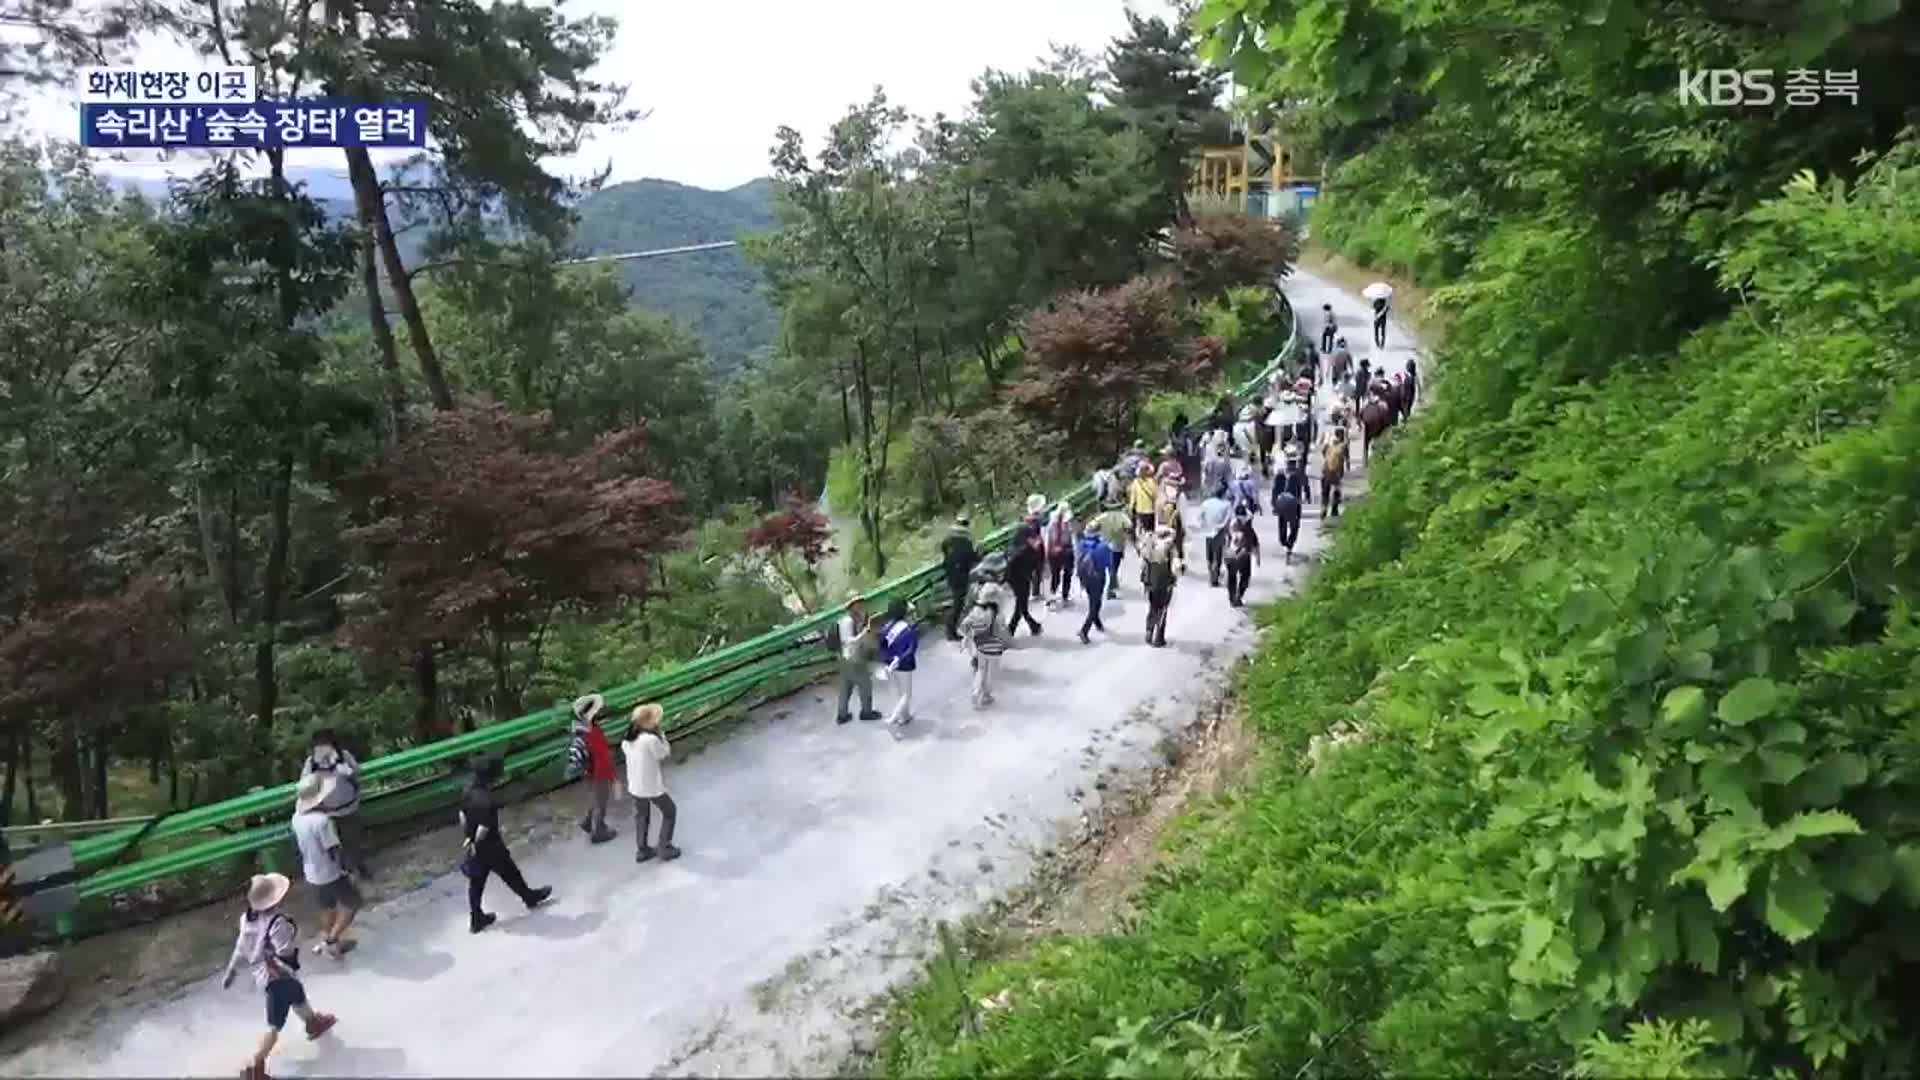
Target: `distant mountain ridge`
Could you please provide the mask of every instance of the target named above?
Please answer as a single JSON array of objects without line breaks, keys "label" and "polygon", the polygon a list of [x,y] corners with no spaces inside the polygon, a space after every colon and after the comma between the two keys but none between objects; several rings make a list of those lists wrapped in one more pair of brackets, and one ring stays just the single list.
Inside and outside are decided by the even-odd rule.
[{"label": "distant mountain ridge", "polygon": [[[703,189],[663,179],[650,178],[610,185],[581,200],[575,246],[581,255],[615,254],[740,239],[773,226],[774,183],[765,177],[727,190]],[[636,306],[672,316],[692,327],[719,368],[733,370],[770,350],[779,325],[758,271],[738,248],[631,261],[618,265]],[[289,167],[288,174],[332,218],[351,220],[354,216],[352,188],[344,169]],[[107,173],[112,182],[157,203],[168,196],[167,179],[121,173]],[[422,236],[415,230],[400,237],[403,258],[413,264]]]}]

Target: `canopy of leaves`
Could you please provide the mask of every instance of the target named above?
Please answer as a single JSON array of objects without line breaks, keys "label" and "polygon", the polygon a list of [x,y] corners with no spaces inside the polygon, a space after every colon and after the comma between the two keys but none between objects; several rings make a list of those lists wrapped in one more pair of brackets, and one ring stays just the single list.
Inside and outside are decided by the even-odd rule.
[{"label": "canopy of leaves", "polygon": [[1298,236],[1291,221],[1238,214],[1205,214],[1174,232],[1172,239],[1174,263],[1184,288],[1194,296],[1218,296],[1240,287],[1274,286],[1279,278],[1291,270],[1299,254]]},{"label": "canopy of leaves", "polygon": [[827,555],[832,539],[831,523],[815,506],[799,496],[790,496],[783,508],[766,516],[745,535],[745,542],[750,549],[777,555],[793,554],[810,566],[817,566]]}]

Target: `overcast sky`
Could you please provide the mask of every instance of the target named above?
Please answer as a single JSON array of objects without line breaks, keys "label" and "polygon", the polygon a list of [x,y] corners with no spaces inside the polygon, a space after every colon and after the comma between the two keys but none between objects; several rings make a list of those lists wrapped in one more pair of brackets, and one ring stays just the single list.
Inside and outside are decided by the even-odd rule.
[{"label": "overcast sky", "polygon": [[[946,5],[914,0],[755,0],[711,5],[680,0],[572,0],[569,12],[616,15],[622,28],[601,76],[631,84],[629,103],[652,113],[626,130],[598,137],[566,172],[583,173],[611,162],[613,182],[656,176],[711,189],[735,186],[767,173],[774,130],[782,124],[797,127],[814,147],[818,136],[852,104],[866,99],[875,83],[884,86],[893,101],[920,115],[962,113],[970,99],[969,82],[987,67],[1022,71],[1059,43],[1097,54],[1125,28],[1125,7],[1169,17],[1173,5],[1162,0],[974,0]],[[76,138],[78,94],[70,91],[37,102],[29,115],[34,126],[52,137]],[[176,44],[156,42],[138,54],[140,67],[209,67]],[[168,171],[195,171],[197,163],[158,164],[152,153],[147,161],[107,167],[157,177]],[[290,164],[340,169],[339,151],[313,150],[290,154]]]}]

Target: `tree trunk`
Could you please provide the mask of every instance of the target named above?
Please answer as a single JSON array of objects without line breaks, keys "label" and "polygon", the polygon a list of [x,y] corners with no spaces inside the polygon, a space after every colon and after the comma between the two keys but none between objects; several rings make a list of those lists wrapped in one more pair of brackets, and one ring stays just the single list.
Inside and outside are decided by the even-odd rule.
[{"label": "tree trunk", "polygon": [[[376,346],[378,359],[387,396],[390,427],[396,442],[404,436],[405,426],[406,391],[397,353],[397,345],[387,317],[376,259],[377,213],[383,208],[376,175],[372,184],[354,183],[356,212],[364,233],[360,246],[362,287],[366,295],[370,330]],[[350,152],[348,158],[350,176],[357,176],[359,169],[371,169],[370,161],[363,152],[357,155]],[[361,197],[364,188],[373,190],[373,202]]]},{"label": "tree trunk", "polygon": [[444,411],[453,410],[455,403],[447,379],[432,344],[409,277],[399,252],[381,189],[368,152],[364,147],[349,147],[345,149],[357,207],[370,205],[374,239],[379,249],[389,285],[392,289],[435,408]]},{"label": "tree trunk", "polygon": [[21,736],[16,734],[8,737],[6,741],[4,787],[0,792],[0,829],[12,824],[12,813],[18,776],[17,771],[20,754]]},{"label": "tree trunk", "polygon": [[211,494],[204,478],[197,478],[195,482],[197,521],[208,579],[219,595],[227,614],[229,627],[239,622],[238,599],[236,591],[221,557],[216,529],[216,515]]},{"label": "tree trunk", "polygon": [[92,774],[93,778],[93,818],[104,819],[110,817],[108,778],[110,759],[110,740],[105,732],[101,732],[92,740],[93,762]]},{"label": "tree trunk", "polygon": [[276,647],[282,599],[285,592],[291,528],[290,500],[294,460],[291,451],[282,451],[276,460],[270,500],[269,546],[261,581],[260,616],[255,631],[254,669],[256,713],[263,747],[266,733],[272,726],[277,703]]},{"label": "tree trunk", "polygon": [[41,815],[37,797],[37,789],[33,764],[33,736],[30,729],[20,737],[20,770],[24,780],[26,811],[26,823],[31,824],[39,823]]},{"label": "tree trunk", "polygon": [[62,718],[55,743],[54,771],[60,797],[62,819],[70,821],[85,819],[85,780],[78,735],[74,728],[77,718]]},{"label": "tree trunk", "polygon": [[419,698],[416,708],[415,723],[416,738],[422,743],[429,742],[438,737],[437,657],[434,645],[423,645],[415,651],[412,667]]}]

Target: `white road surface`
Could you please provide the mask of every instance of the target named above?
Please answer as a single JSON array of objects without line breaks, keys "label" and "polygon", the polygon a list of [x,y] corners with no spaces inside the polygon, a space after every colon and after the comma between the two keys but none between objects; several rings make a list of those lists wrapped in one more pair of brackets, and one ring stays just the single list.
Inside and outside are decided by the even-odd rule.
[{"label": "white road surface", "polygon": [[[934,631],[921,654],[916,723],[899,743],[875,722],[835,726],[825,690],[765,710],[733,737],[668,774],[680,809],[680,861],[634,865],[629,819],[614,844],[570,843],[516,853],[530,880],[556,886],[553,904],[529,914],[496,882],[488,897],[501,922],[479,937],[467,933],[463,880],[456,873],[364,912],[354,929],[360,948],[341,963],[309,958],[305,983],[316,1005],[341,1017],[335,1032],[310,1044],[292,1022],[270,1067],[275,1076],[820,1075],[852,1048],[860,1007],[919,971],[938,919],[965,917],[1024,881],[1040,853],[1078,825],[1102,772],[1150,768],[1166,735],[1188,722],[1229,665],[1255,644],[1251,618],[1207,585],[1199,538],[1188,537],[1191,566],[1172,603],[1166,650],[1145,646],[1137,556],[1126,560],[1121,597],[1104,611],[1111,634],[1086,647],[1074,640],[1083,607],[1045,614],[1042,638],[1021,637],[1005,659],[996,706],[981,713],[969,706],[967,661]],[[244,975],[225,993],[209,978],[75,1040],[42,1041],[0,1062],[0,1076],[233,1076],[265,1025],[263,1000]],[[1412,352],[1410,336],[1394,324],[1386,350],[1373,350],[1366,303],[1303,271],[1285,285],[1308,333],[1318,333],[1320,305],[1331,301],[1356,352],[1398,371]],[[1265,559],[1248,598],[1265,602],[1289,592],[1310,561],[1283,567],[1269,515],[1259,519]],[[1298,551],[1310,557],[1324,546],[1317,504],[1308,508]],[[887,708],[893,690],[877,683],[877,706]],[[1349,477],[1348,495],[1364,489],[1364,471]]]}]

